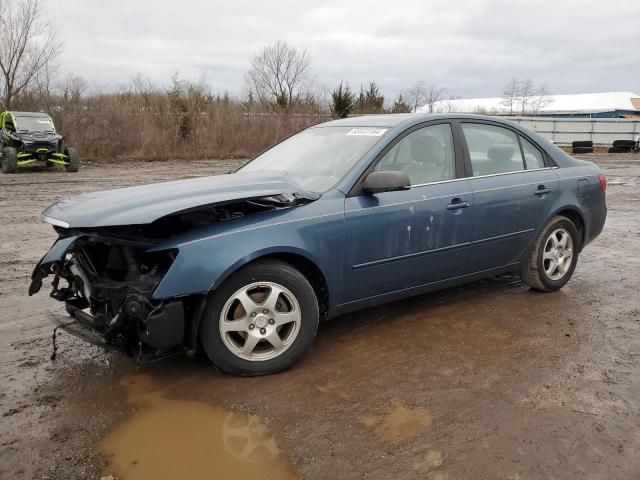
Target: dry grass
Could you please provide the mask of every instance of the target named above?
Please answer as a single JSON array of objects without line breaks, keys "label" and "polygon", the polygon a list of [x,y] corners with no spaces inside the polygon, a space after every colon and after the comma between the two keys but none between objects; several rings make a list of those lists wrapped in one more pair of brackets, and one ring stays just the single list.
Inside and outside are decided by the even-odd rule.
[{"label": "dry grass", "polygon": [[76,146],[83,159],[106,161],[140,159],[146,161],[189,158],[242,158],[251,157],[283,138],[314,124],[328,120],[330,116],[311,101],[292,106],[286,111],[279,111],[269,104],[240,102],[226,97],[206,95],[190,89],[181,91],[142,93],[131,92],[80,98],[68,98],[61,96],[24,98],[12,109],[19,110],[46,111],[52,115],[57,129],[64,137],[65,144]]}]

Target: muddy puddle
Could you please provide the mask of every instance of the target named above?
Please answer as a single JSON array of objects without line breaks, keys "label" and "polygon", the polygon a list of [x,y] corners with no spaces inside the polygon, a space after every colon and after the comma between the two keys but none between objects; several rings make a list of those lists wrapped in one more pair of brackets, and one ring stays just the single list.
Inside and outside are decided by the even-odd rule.
[{"label": "muddy puddle", "polygon": [[166,397],[164,392],[153,388],[152,383],[148,377],[137,375],[124,378],[122,383],[127,391],[127,399],[135,408],[133,415],[116,427],[100,444],[100,449],[108,463],[104,470],[104,475],[111,475],[121,480],[131,480],[199,478],[229,480],[240,479],[244,480],[259,479],[285,480],[302,478],[288,462],[282,442],[259,417],[227,410],[201,402],[176,400]]},{"label": "muddy puddle", "polygon": [[364,416],[362,420],[364,425],[375,432],[380,439],[391,444],[395,444],[414,439],[430,426],[432,422],[432,415],[429,410],[422,408],[411,408],[404,406],[399,403],[395,403],[388,411],[382,414],[372,414]]}]

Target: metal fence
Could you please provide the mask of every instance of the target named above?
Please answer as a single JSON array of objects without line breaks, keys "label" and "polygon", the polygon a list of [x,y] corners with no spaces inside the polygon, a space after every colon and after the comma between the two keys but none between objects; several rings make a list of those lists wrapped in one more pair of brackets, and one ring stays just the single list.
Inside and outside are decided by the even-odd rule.
[{"label": "metal fence", "polygon": [[634,119],[617,119],[563,118],[533,117],[510,117],[509,119],[535,132],[559,145],[570,145],[572,141],[591,140],[596,145],[611,145],[614,140],[632,140],[637,141],[640,136],[640,120]]}]

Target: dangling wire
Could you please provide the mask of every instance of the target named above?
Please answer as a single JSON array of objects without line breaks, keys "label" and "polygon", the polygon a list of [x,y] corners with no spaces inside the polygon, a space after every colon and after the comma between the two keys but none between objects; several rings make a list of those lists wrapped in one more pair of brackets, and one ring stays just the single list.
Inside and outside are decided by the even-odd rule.
[{"label": "dangling wire", "polygon": [[57,332],[59,326],[56,326],[53,331],[52,339],[53,351],[50,357],[50,360],[53,361],[56,359],[58,347],[56,342]]}]

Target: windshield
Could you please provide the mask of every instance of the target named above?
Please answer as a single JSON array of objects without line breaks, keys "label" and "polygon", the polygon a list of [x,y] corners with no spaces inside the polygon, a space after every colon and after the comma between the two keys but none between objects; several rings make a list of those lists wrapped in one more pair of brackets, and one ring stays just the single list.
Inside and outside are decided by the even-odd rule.
[{"label": "windshield", "polygon": [[350,127],[315,127],[303,131],[281,142],[257,157],[239,170],[243,172],[264,171],[283,171],[295,178],[297,182],[309,190],[317,192],[323,192],[328,190],[342,178],[352,166],[356,164],[371,147],[372,147],[388,129],[365,127],[358,128]]},{"label": "windshield", "polygon": [[17,124],[15,128],[19,131],[54,131],[54,126],[52,120],[48,117],[17,116],[15,118]]}]

